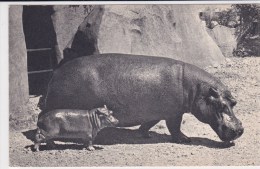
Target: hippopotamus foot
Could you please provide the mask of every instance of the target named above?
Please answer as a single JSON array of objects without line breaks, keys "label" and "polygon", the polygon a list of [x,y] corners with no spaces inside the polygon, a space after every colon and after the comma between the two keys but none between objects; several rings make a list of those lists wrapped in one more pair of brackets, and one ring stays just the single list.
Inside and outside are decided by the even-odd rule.
[{"label": "hippopotamus foot", "polygon": [[96,146],[92,146],[97,150],[100,150],[105,148],[99,145],[94,145]]},{"label": "hippopotamus foot", "polygon": [[144,138],[151,138],[151,136],[149,132],[150,128],[151,128],[159,122],[161,120],[153,120],[155,121],[150,121],[142,124],[139,128],[139,131]]},{"label": "hippopotamus foot", "polygon": [[89,146],[85,148],[89,151],[94,151],[96,149],[92,146]]},{"label": "hippopotamus foot", "polygon": [[96,150],[100,150],[105,149],[101,146],[94,145],[96,146],[90,145],[92,146],[89,145],[84,148],[82,149],[85,150],[92,151]]},{"label": "hippopotamus foot", "polygon": [[95,149],[93,145],[91,140],[85,142],[83,150],[94,151]]},{"label": "hippopotamus foot", "polygon": [[191,139],[181,132],[178,134],[172,135],[172,142],[175,143],[190,143],[191,141]]},{"label": "hippopotamus foot", "polygon": [[40,144],[42,143],[35,143],[34,148],[34,149],[37,153],[39,150]]},{"label": "hippopotamus foot", "polygon": [[177,143],[190,143],[191,141],[192,140],[180,131],[180,127],[182,119],[182,114],[179,115],[174,117],[175,118],[168,119],[166,120],[166,124],[168,129],[171,134],[172,138],[172,142]]}]

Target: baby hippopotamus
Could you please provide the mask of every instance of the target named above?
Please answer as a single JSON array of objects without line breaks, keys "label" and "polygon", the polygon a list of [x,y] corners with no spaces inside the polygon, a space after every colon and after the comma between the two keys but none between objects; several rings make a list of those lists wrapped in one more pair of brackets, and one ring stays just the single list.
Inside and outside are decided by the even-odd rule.
[{"label": "baby hippopotamus", "polygon": [[105,106],[103,107],[90,110],[85,110],[63,109],[58,109],[50,111],[46,113],[39,117],[37,124],[38,128],[36,133],[34,149],[38,152],[41,142],[45,142],[54,149],[54,145],[55,147],[54,140],[57,139],[82,139],[84,143],[84,148],[91,151],[95,150],[92,144],[92,142],[95,138],[98,132],[102,129],[106,127],[113,127],[118,124],[118,120],[111,114],[114,113]]}]

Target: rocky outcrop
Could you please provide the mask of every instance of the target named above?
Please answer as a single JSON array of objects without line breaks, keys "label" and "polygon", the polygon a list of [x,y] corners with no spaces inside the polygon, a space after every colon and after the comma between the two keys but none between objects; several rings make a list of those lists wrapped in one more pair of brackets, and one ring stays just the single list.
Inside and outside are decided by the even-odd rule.
[{"label": "rocky outcrop", "polygon": [[233,51],[236,50],[237,46],[236,35],[235,36],[236,31],[235,28],[230,28],[220,25],[218,25],[213,28],[214,29],[209,29],[207,30],[210,35],[215,41],[221,50],[224,56],[227,57],[232,57],[233,55]]},{"label": "rocky outcrop", "polygon": [[54,28],[56,33],[58,46],[56,46],[56,53],[60,53],[61,54],[57,56],[59,62],[63,57],[63,51],[73,38],[79,26],[90,11],[92,6],[86,5],[85,6],[79,5],[53,5],[54,13],[52,16],[52,20],[54,25]]},{"label": "rocky outcrop", "polygon": [[103,6],[96,6],[80,25],[70,46],[70,50],[76,53],[75,56],[83,56],[98,53],[121,53],[147,55],[156,56],[169,57],[175,59],[184,61],[202,67],[221,64],[225,61],[224,57],[219,48],[214,41],[208,34],[205,27],[199,17],[200,8],[195,5],[107,5]]},{"label": "rocky outcrop", "polygon": [[22,22],[22,6],[10,6],[9,11],[9,107],[10,115],[14,114],[19,115],[19,113],[24,113],[26,103],[28,102],[29,97],[27,67],[27,55],[25,42],[24,37]]}]

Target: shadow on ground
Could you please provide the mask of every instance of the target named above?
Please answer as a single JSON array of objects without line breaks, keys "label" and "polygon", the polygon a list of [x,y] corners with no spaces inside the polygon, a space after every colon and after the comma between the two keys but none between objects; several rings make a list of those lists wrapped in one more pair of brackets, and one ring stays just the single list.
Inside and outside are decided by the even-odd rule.
[{"label": "shadow on ground", "polygon": [[[143,138],[140,133],[136,130],[127,129],[121,128],[106,128],[99,132],[94,142],[94,144],[104,145],[125,144],[150,144],[165,143],[169,143],[171,140],[171,136],[166,134],[161,134],[151,131],[150,130],[151,138]],[[235,144],[229,144],[213,140],[206,138],[195,137],[191,137],[191,143],[183,143],[183,145],[192,146],[204,146],[210,148],[216,148],[220,149],[224,148],[228,148],[234,145]],[[73,142],[73,144],[57,144],[56,148],[54,148],[59,150],[72,149],[82,149],[82,140],[74,140],[68,139],[64,140],[57,140],[60,141],[69,142]],[[33,142],[34,142],[34,138],[36,131],[37,130],[27,130],[29,131],[22,132],[25,137]],[[41,148],[43,150],[48,150],[48,146],[47,148],[46,145],[42,145]],[[32,147],[32,145],[24,147],[27,148]]]}]

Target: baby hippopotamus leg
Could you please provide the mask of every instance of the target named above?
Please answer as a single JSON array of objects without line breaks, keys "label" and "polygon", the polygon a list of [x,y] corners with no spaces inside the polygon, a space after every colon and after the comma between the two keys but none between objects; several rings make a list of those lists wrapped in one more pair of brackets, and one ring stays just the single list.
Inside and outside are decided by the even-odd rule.
[{"label": "baby hippopotamus leg", "polygon": [[39,128],[38,128],[36,132],[35,139],[34,149],[35,151],[39,151],[39,150],[41,143],[46,143],[47,147],[51,148],[49,149],[54,149],[56,147],[54,141],[50,138],[49,137],[45,131]]},{"label": "baby hippopotamus leg", "polygon": [[86,141],[84,144],[84,148],[82,149],[85,150],[85,149],[90,151],[94,151],[95,150],[95,146],[94,148],[92,140],[88,140],[90,141]]}]

